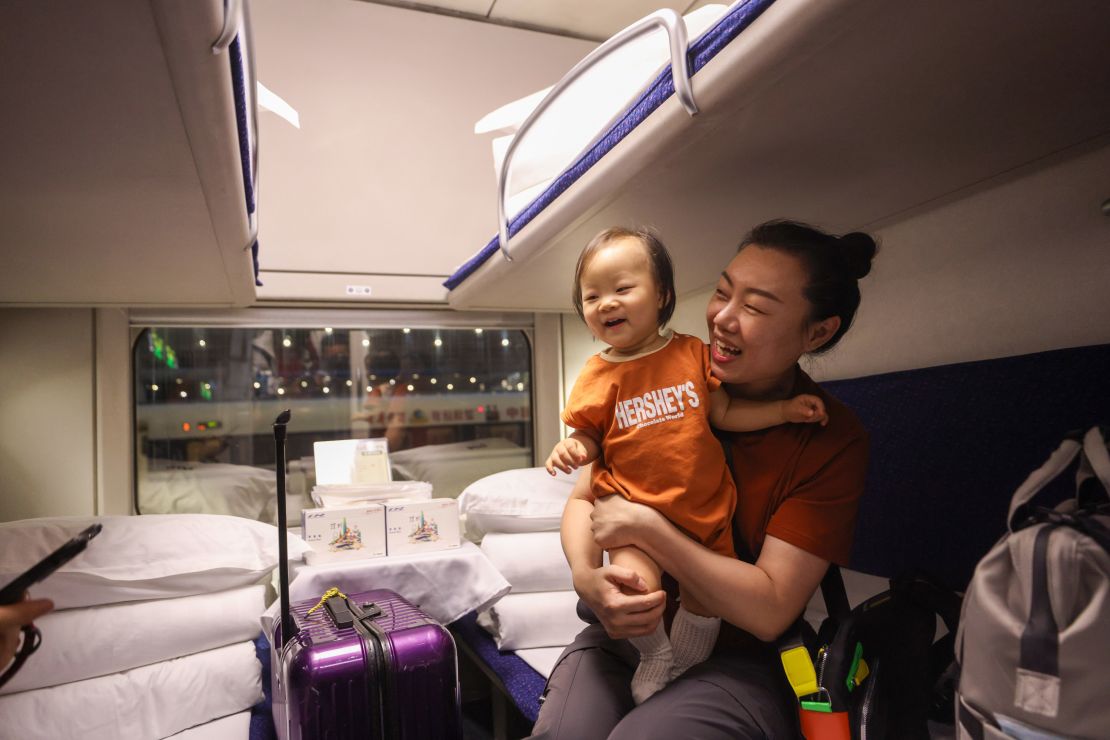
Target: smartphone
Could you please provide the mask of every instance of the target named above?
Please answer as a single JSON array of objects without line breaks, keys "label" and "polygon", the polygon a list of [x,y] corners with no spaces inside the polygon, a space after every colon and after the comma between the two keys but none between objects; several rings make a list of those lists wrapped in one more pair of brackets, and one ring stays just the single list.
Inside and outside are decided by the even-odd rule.
[{"label": "smartphone", "polygon": [[23,600],[24,594],[32,585],[45,579],[59,568],[84,550],[91,539],[101,532],[102,524],[96,523],[85,529],[0,590],[0,605],[9,605]]}]

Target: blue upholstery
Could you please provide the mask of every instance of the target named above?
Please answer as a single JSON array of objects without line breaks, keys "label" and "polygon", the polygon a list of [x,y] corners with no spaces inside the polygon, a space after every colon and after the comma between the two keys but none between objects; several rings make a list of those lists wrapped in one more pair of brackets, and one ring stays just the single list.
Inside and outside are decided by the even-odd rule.
[{"label": "blue upholstery", "polygon": [[[256,208],[250,148],[246,102],[246,85],[240,39],[237,35],[229,47],[229,53],[239,146],[247,214],[253,214]],[[255,285],[260,287],[262,284],[259,278],[258,243],[257,238],[251,246]]]},{"label": "blue upholstery", "polygon": [[[568,188],[674,93],[671,68],[668,64],[655,80],[598,142],[552,182],[545,191],[515,217],[509,219],[508,229],[510,237],[518,232]],[[724,47],[733,40],[772,4],[773,0],[749,0],[734,8],[718,21],[716,25],[690,44],[688,50],[690,76],[696,74]],[[463,265],[442,284],[449,289],[454,289],[501,248],[499,237],[495,235],[480,252]]]},{"label": "blue upholstery", "polygon": [[264,699],[252,708],[249,729],[249,740],[276,740],[276,733],[272,713],[271,664],[270,644],[264,633],[260,633],[254,642],[257,657],[261,665],[261,680]]},{"label": "blue upholstery", "polygon": [[523,716],[531,722],[535,722],[539,709],[539,699],[547,680],[513,652],[500,652],[487,632],[476,624],[477,615],[472,612],[462,617],[451,625],[452,632],[469,645],[483,662],[499,676],[510,698]]},{"label": "blue upholstery", "polygon": [[[1003,533],[1010,497],[1023,480],[1049,456],[1067,432],[1110,421],[1110,344],[906,371],[821,384],[853,409],[871,434],[871,459],[865,493],[857,521],[851,568],[887,577],[917,569],[927,571],[952,588],[964,589],[977,562]],[[1075,484],[1065,476],[1044,494],[1047,504],[1060,500]]]}]

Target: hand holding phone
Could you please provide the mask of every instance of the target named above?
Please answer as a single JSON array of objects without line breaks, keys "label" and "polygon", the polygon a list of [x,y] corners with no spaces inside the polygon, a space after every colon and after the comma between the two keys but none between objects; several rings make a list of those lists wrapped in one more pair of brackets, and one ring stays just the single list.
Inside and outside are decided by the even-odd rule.
[{"label": "hand holding phone", "polygon": [[86,548],[89,541],[101,531],[103,525],[96,523],[85,529],[5,586],[0,592],[0,605],[9,605],[23,600],[24,594],[32,585],[43,580]]},{"label": "hand holding phone", "polygon": [[102,525],[98,523],[87,528],[58,548],[0,590],[0,669],[7,667],[0,676],[0,686],[6,684],[18,671],[31,654],[41,645],[41,635],[31,622],[53,609],[53,603],[46,599],[23,600],[24,594],[30,586],[43,580],[86,548],[89,541],[101,531]]}]

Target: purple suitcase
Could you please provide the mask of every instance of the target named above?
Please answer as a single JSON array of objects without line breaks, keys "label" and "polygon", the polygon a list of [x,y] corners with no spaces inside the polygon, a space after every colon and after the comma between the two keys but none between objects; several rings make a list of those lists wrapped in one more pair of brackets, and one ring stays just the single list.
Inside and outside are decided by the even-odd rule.
[{"label": "purple suitcase", "polygon": [[[289,605],[286,539],[281,536],[280,571],[281,619],[276,621],[271,641],[273,713],[278,740],[359,738],[419,740],[460,739],[462,735],[456,651],[452,636],[444,627],[393,591],[377,590],[329,598],[309,616],[318,599]],[[285,425],[290,418],[287,410],[274,423],[277,454],[279,529],[285,531],[284,449]]]}]

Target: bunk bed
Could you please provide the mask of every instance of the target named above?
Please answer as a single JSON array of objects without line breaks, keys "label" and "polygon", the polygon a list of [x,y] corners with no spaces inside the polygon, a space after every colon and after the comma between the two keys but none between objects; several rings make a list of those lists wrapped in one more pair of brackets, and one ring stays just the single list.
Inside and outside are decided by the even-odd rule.
[{"label": "bunk bed", "polygon": [[79,305],[247,305],[255,299],[256,202],[258,169],[255,88],[246,0],[117,0],[107,3],[20,0],[0,7],[0,23],[7,31],[0,58],[5,73],[0,92],[5,112],[0,191],[0,245],[6,265],[0,276],[0,304]]},{"label": "bunk bed", "polygon": [[[714,284],[746,229],[770,218],[800,216],[836,232],[877,229],[1084,156],[1091,169],[1110,155],[1110,5],[1084,0],[1050,7],[1036,2],[890,3],[879,0],[740,0],[709,30],[689,41],[685,73],[678,57],[527,202],[510,198],[511,148],[498,165],[498,202],[489,212],[497,234],[445,282],[453,308],[569,312],[574,261],[591,236],[608,226],[644,224],[657,228],[678,259],[677,290],[680,299]],[[1070,428],[1103,420],[1110,411],[1100,385],[1110,345],[1099,345],[875,375],[828,383],[829,390],[853,406],[876,440],[873,469],[861,512],[852,567],[874,574],[932,565],[949,585],[963,586],[975,562],[1000,532],[1009,493]],[[535,719],[542,676],[511,652],[502,652],[471,618],[454,625],[459,642],[527,720]],[[1097,227],[1097,204],[1105,198],[1105,178],[1086,174],[1071,196],[1086,203],[1083,211],[1044,203],[1051,213],[1040,222],[1082,223],[1083,234]],[[541,116],[558,96],[591,73],[586,61],[561,83],[528,103]],[[940,558],[927,557],[930,543],[953,535],[949,513],[961,510],[960,532],[970,533]],[[1005,405],[1005,420],[992,419],[992,429],[1020,429],[1016,445],[1008,434],[981,435],[977,423]],[[953,389],[946,416],[937,414],[937,388]],[[983,494],[975,508],[966,506],[969,484]],[[515,135],[524,139],[535,120],[528,116]],[[1033,400],[1017,409],[1005,401],[1016,397]],[[673,39],[677,17],[666,24]]]},{"label": "bunk bed", "polygon": [[1090,0],[1050,6],[1032,2],[893,4],[875,0],[740,0],[710,29],[688,45],[690,93],[696,114],[676,94],[671,67],[664,68],[642,95],[535,199],[516,214],[504,214],[506,171],[513,167],[511,156],[502,163],[498,209],[499,233],[445,282],[451,307],[569,311],[569,282],[578,252],[594,233],[617,223],[646,223],[660,230],[673,250],[687,254],[677,275],[679,297],[711,284],[746,227],[769,218],[798,213],[837,232],[879,225],[1041,162],[1098,143],[1110,130],[1110,7]]}]

